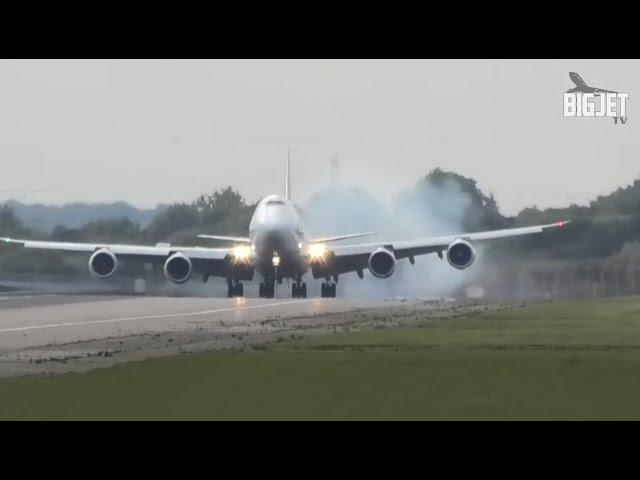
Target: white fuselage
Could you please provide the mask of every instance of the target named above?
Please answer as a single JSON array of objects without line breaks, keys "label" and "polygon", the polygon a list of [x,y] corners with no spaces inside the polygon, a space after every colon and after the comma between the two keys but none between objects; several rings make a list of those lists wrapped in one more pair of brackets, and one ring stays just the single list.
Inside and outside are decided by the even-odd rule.
[{"label": "white fuselage", "polygon": [[[285,197],[277,195],[271,195],[262,199],[258,204],[250,222],[249,233],[251,248],[255,255],[255,262],[256,270],[264,276],[291,277],[299,277],[309,268],[301,253],[305,244],[302,221],[293,203]],[[273,260],[274,256],[278,257],[278,267],[276,271]]]}]

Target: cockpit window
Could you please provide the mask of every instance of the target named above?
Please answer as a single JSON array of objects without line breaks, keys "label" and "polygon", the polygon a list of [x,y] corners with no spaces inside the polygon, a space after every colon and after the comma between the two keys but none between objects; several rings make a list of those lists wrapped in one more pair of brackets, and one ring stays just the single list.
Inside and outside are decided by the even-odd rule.
[{"label": "cockpit window", "polygon": [[267,201],[267,205],[285,205],[285,202],[280,200],[269,200],[271,201]]}]

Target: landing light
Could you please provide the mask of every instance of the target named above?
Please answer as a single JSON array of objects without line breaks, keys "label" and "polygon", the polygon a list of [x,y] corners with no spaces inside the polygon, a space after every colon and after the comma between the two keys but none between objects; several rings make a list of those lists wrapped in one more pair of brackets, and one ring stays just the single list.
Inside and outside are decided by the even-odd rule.
[{"label": "landing light", "polygon": [[279,266],[280,261],[280,257],[278,255],[274,255],[272,259],[273,266],[275,267]]},{"label": "landing light", "polygon": [[316,261],[324,259],[327,253],[327,249],[326,245],[322,244],[310,244],[308,248],[309,255],[312,261]]},{"label": "landing light", "polygon": [[248,246],[243,245],[241,246],[237,246],[233,248],[232,252],[233,256],[236,261],[246,262],[249,258],[251,254],[251,248]]}]

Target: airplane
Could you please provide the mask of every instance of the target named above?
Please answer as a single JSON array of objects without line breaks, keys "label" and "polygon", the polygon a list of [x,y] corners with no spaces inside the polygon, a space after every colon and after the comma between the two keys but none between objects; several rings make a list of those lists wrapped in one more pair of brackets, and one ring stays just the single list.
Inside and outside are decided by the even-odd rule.
[{"label": "airplane", "polygon": [[569,76],[576,86],[565,93],[592,93],[596,94],[609,93],[619,93],[612,91],[589,86],[586,83],[580,76],[580,75],[574,72],[570,72]]},{"label": "airplane", "polygon": [[90,274],[103,280],[117,274],[119,259],[131,259],[162,266],[166,278],[176,284],[184,284],[197,272],[206,284],[210,277],[222,277],[227,280],[227,297],[244,297],[243,281],[251,281],[256,271],[261,278],[258,295],[263,298],[274,298],[276,283],[282,284],[283,279],[292,279],[291,296],[297,298],[307,297],[307,286],[301,277],[310,270],[314,279],[324,279],[321,288],[321,297],[335,297],[340,275],[355,271],[361,280],[366,269],[376,278],[385,279],[393,274],[398,260],[406,259],[413,265],[416,256],[435,252],[441,260],[445,257],[451,267],[461,270],[471,267],[476,257],[475,244],[485,241],[538,233],[566,225],[569,220],[543,225],[397,241],[381,241],[350,245],[334,245],[338,241],[374,235],[378,232],[365,232],[311,239],[306,239],[302,221],[291,199],[290,167],[287,159],[284,196],[271,194],[259,201],[250,221],[248,237],[201,234],[199,238],[227,241],[233,243],[230,247],[214,248],[194,246],[178,246],[163,242],[152,246],[97,243],[78,243],[1,238],[2,242],[21,245],[26,248],[89,253],[88,267]]}]

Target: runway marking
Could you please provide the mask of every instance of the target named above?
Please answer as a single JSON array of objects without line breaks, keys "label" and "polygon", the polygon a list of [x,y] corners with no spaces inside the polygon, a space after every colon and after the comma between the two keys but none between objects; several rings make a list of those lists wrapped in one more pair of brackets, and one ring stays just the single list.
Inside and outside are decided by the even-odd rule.
[{"label": "runway marking", "polygon": [[126,322],[139,320],[160,319],[193,316],[200,316],[231,311],[248,310],[252,309],[265,308],[295,304],[302,304],[315,301],[318,299],[309,299],[307,300],[298,300],[246,306],[227,307],[218,309],[192,312],[152,315],[111,319],[95,320],[76,322],[69,322],[32,326],[16,327],[4,329],[0,329],[0,333],[14,332],[70,326],[78,326],[96,324]]},{"label": "runway marking", "polygon": [[15,299],[26,299],[52,297],[56,297],[61,295],[57,294],[43,294],[41,295],[16,295],[0,297],[0,301],[10,300]]}]

